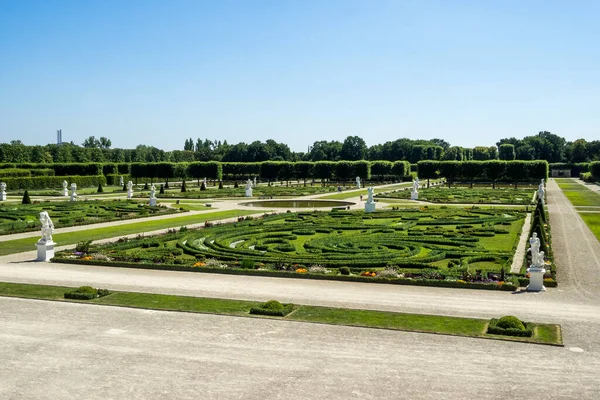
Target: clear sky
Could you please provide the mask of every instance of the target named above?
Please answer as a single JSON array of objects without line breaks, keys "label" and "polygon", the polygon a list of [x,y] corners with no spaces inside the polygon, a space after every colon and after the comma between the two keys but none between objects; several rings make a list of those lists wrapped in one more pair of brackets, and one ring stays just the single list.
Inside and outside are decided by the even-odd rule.
[{"label": "clear sky", "polygon": [[132,148],[142,143],[167,150],[182,149],[187,137],[236,142],[272,139],[289,144],[293,151],[303,151],[316,140],[342,140],[349,135],[360,135],[370,145],[400,138],[442,138],[457,146],[492,145],[503,136],[521,138],[545,129],[569,139],[600,139],[600,1],[504,0],[401,0],[389,1],[315,0],[231,1],[173,0],[0,0],[0,143],[18,139],[29,145],[56,142],[56,129],[62,128],[64,140],[80,144],[90,135],[112,139],[113,147]]}]

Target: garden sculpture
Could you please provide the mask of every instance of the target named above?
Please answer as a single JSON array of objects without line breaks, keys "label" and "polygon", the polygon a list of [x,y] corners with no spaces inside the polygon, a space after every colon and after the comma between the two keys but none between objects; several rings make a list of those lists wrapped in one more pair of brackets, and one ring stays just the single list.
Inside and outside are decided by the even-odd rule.
[{"label": "garden sculpture", "polygon": [[124,181],[123,176],[120,176],[119,179],[119,185],[122,187],[124,185]]},{"label": "garden sculpture", "polygon": [[357,176],[356,179],[356,184],[358,189],[362,188],[361,187],[361,181],[360,177]]},{"label": "garden sculpture", "polygon": [[77,187],[76,183],[73,182],[71,185],[71,192],[70,199],[72,202],[77,200],[77,195],[76,191]]},{"label": "garden sculpture", "polygon": [[150,198],[153,199],[151,198],[156,198],[155,194],[156,190],[156,188],[154,184],[154,182],[151,186],[150,191]]},{"label": "garden sculpture", "polygon": [[542,205],[544,205],[544,198],[545,194],[544,183],[544,179],[542,179],[537,192],[538,200],[542,202]]},{"label": "garden sculpture", "polygon": [[418,178],[417,177],[414,181],[413,179],[412,192],[413,193],[417,193],[420,186]]},{"label": "garden sculpture", "polygon": [[63,193],[61,194],[65,197],[68,196],[68,190],[67,185],[68,187],[68,182],[65,180],[64,179],[62,183],[63,189]]},{"label": "garden sculpture", "polygon": [[45,211],[41,211],[39,217],[41,225],[41,240],[45,242],[52,242],[52,235],[54,231],[54,226],[51,219],[50,220],[49,214]]},{"label": "garden sculpture", "polygon": [[[536,232],[535,231],[529,241],[531,247],[527,250],[532,253],[531,254],[531,265],[534,266],[538,266],[542,264],[543,262],[543,252],[540,252],[540,241],[538,237]],[[541,260],[539,259],[541,253],[542,255]]]},{"label": "garden sculpture", "polygon": [[257,184],[257,179],[258,178],[254,177],[253,187],[256,188]]},{"label": "garden sculpture", "polygon": [[247,190],[252,188],[252,182],[249,178],[248,181],[247,181],[245,189]]},{"label": "garden sculpture", "polygon": [[127,198],[130,199],[133,197],[133,183],[132,181],[128,181],[127,186],[128,191],[127,192]]},{"label": "garden sculpture", "polygon": [[4,182],[0,182],[0,201],[2,201],[6,200],[6,183]]},{"label": "garden sculpture", "polygon": [[367,188],[368,193],[368,197],[367,202],[371,203],[374,202],[373,197],[373,187],[368,187],[370,188]]}]

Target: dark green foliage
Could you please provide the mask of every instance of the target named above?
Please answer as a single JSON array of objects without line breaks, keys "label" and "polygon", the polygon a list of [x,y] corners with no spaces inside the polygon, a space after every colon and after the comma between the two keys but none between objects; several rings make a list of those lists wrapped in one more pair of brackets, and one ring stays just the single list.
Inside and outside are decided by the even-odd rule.
[{"label": "dark green foliage", "polygon": [[221,181],[219,181],[219,184],[218,189],[223,189],[224,187],[223,186],[223,182]]},{"label": "dark green foliage", "polygon": [[506,329],[514,329],[525,330],[525,327],[522,321],[518,318],[514,316],[503,316],[498,320],[496,325],[501,328]]},{"label": "dark green foliage", "polygon": [[31,204],[31,200],[29,194],[27,190],[25,190],[22,200],[22,204]]},{"label": "dark green foliage", "polygon": [[106,185],[106,177],[102,175],[98,175],[96,176],[42,176],[20,177],[1,179],[6,183],[8,187],[22,189],[38,189],[57,188],[62,187],[63,180],[67,180],[69,182],[76,183],[79,188],[88,187],[97,187],[99,184]]},{"label": "dark green foliage", "polygon": [[165,188],[163,184],[161,184],[159,190],[159,194],[165,194]]},{"label": "dark green foliage", "polygon": [[234,183],[234,188],[239,188],[238,182],[236,180]]},{"label": "dark green foliage", "polygon": [[149,187],[148,182],[145,182],[143,189],[144,190],[149,190]]},{"label": "dark green foliage", "polygon": [[240,264],[240,268],[245,269],[253,269],[255,265],[255,264],[252,260],[244,259],[243,259]]},{"label": "dark green foliage", "polygon": [[250,314],[264,315],[273,316],[284,316],[290,313],[294,308],[293,304],[283,304],[275,300],[269,300],[258,307],[254,307],[250,309]]},{"label": "dark green foliage", "polygon": [[69,291],[64,293],[64,298],[68,299],[85,300],[89,300],[94,299],[98,297],[98,290],[90,286],[83,286],[71,291]]},{"label": "dark green foliage", "polygon": [[76,252],[87,253],[89,252],[90,246],[92,242],[91,240],[87,241],[77,242],[75,249]]},{"label": "dark green foliage", "polygon": [[182,183],[181,188],[181,192],[183,193],[187,191],[186,187],[186,183],[185,179]]},{"label": "dark green foliage", "polygon": [[97,193],[101,193],[105,192],[103,190],[102,184],[99,184],[98,186]]},{"label": "dark green foliage", "polygon": [[201,191],[206,191],[207,189],[206,185],[203,181],[200,188]]},{"label": "dark green foliage", "polygon": [[499,319],[492,319],[489,324],[487,332],[489,334],[523,337],[529,337],[533,336],[533,329],[527,324],[522,322],[517,318],[513,316],[506,316]]},{"label": "dark green foliage", "polygon": [[594,181],[600,181],[600,161],[596,161],[591,163],[590,162],[589,171],[591,174]]},{"label": "dark green foliage", "polygon": [[126,192],[128,189],[127,190],[127,185],[125,182],[122,189],[122,191]]},{"label": "dark green foliage", "polygon": [[344,266],[344,267],[339,268],[339,271],[341,275],[350,275],[350,269],[348,267]]},{"label": "dark green foliage", "polygon": [[164,187],[165,189],[169,189],[169,183],[170,182],[166,181]]}]

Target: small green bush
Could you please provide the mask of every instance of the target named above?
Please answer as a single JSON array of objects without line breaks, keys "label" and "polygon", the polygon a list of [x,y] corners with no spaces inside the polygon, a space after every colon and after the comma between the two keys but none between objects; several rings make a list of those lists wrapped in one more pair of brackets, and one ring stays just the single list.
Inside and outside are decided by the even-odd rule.
[{"label": "small green bush", "polygon": [[149,187],[148,182],[145,182],[143,189],[144,190],[149,190]]},{"label": "small green bush", "polygon": [[97,193],[103,193],[103,189],[102,184],[99,184],[98,186]]},{"label": "small green bush", "polygon": [[344,267],[339,268],[339,271],[341,275],[350,275],[350,269],[348,267],[344,266]]},{"label": "small green bush", "polygon": [[68,299],[85,300],[90,300],[98,297],[98,290],[90,286],[83,286],[71,291],[69,291],[64,293],[64,298]]},{"label": "small green bush", "polygon": [[254,267],[254,262],[251,260],[247,259],[243,259],[240,264],[240,268],[245,269],[253,269]]},{"label": "small green bush", "polygon": [[505,329],[514,329],[525,330],[525,326],[521,320],[514,316],[503,316],[498,320],[497,325],[499,327]]},{"label": "small green bush", "polygon": [[250,314],[264,315],[273,316],[284,316],[290,313],[294,308],[293,304],[283,304],[276,300],[270,300],[258,307],[251,307]]},{"label": "small green bush", "polygon": [[182,183],[181,190],[182,194],[183,193],[187,191],[186,187],[186,184],[185,179]]},{"label": "small green bush", "polygon": [[90,241],[86,241],[78,242],[76,245],[75,250],[76,252],[87,253],[89,252],[90,246],[92,242],[91,239]]},{"label": "small green bush", "polygon": [[160,185],[159,194],[164,194],[165,192],[165,188],[163,184]]},{"label": "small green bush", "polygon": [[219,184],[218,189],[223,189],[223,185],[222,181],[219,181]]}]

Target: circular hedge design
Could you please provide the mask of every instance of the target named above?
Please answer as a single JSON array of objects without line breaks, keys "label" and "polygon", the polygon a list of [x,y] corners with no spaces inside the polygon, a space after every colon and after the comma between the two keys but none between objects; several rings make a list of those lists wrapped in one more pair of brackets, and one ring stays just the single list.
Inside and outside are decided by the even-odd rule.
[{"label": "circular hedge design", "polygon": [[422,268],[456,263],[458,258],[465,262],[495,262],[502,264],[512,256],[512,248],[516,239],[504,250],[491,250],[482,244],[483,240],[506,234],[510,225],[524,217],[523,211],[513,210],[448,209],[428,210],[408,209],[399,211],[385,211],[369,214],[358,212],[312,212],[271,216],[258,220],[226,224],[187,233],[177,244],[186,254],[201,258],[214,258],[224,261],[248,260],[259,263],[296,263],[306,265],[365,267],[382,267],[388,265],[395,265],[406,268]]}]

